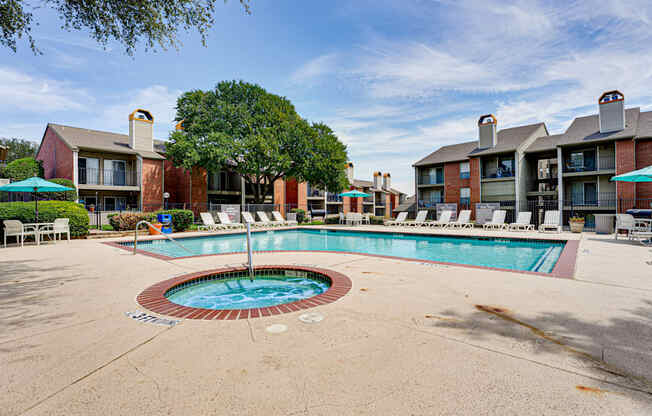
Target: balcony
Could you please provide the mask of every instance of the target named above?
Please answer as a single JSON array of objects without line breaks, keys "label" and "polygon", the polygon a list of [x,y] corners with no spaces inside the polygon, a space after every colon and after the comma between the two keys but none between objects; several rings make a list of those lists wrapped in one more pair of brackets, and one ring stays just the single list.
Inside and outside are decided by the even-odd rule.
[{"label": "balcony", "polygon": [[572,159],[565,159],[563,173],[571,173],[602,172],[600,171],[609,172],[613,172],[615,169],[615,158],[614,155],[596,158]]},{"label": "balcony", "polygon": [[315,188],[309,185],[307,187],[307,197],[310,198],[324,198],[325,194],[325,192],[321,190]]},{"label": "balcony", "polygon": [[342,202],[342,197],[336,194],[330,194],[330,192],[327,196],[327,202],[332,203],[338,203]]},{"label": "balcony", "polygon": [[418,180],[418,184],[421,185],[442,185],[444,184],[444,180],[443,176],[420,176]]},{"label": "balcony", "polygon": [[368,196],[370,197],[363,197],[363,204],[373,204],[374,202],[374,197],[372,196]]},{"label": "balcony", "polygon": [[385,202],[383,198],[382,200],[380,200],[376,201],[375,206],[378,207],[383,207],[385,206]]},{"label": "balcony", "polygon": [[468,197],[461,197],[460,200],[460,205],[465,206],[470,206],[470,198]]},{"label": "balcony", "polygon": [[485,179],[514,178],[515,174],[513,169],[505,168],[488,168],[483,170],[482,178]]},{"label": "balcony", "polygon": [[589,193],[586,192],[582,193],[573,193],[567,194],[564,203],[564,208],[577,209],[584,208],[588,209],[593,208],[600,208],[615,209],[618,201],[617,196],[615,192],[609,192]]},{"label": "balcony", "polygon": [[78,173],[78,181],[79,185],[114,186],[112,187],[138,187],[140,184],[138,172],[133,170],[107,169],[79,168]]},{"label": "balcony", "polygon": [[463,172],[461,170],[460,175],[460,179],[469,179],[470,177],[470,173],[469,171]]},{"label": "balcony", "polygon": [[418,203],[418,207],[421,208],[436,208],[436,204],[440,203],[444,203],[442,198],[434,198],[436,199],[423,200],[419,200]]}]

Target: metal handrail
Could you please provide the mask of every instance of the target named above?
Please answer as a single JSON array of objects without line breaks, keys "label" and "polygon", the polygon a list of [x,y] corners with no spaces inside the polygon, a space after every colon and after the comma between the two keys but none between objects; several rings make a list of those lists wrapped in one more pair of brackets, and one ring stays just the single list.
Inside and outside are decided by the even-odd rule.
[{"label": "metal handrail", "polygon": [[247,247],[248,255],[248,269],[249,273],[250,281],[254,281],[254,269],[252,261],[251,235],[251,232],[250,228],[251,226],[249,222],[246,222]]},{"label": "metal handrail", "polygon": [[145,223],[150,227],[154,229],[160,234],[180,247],[184,250],[191,254],[195,254],[194,253],[179,243],[171,237],[164,233],[163,233],[155,227],[149,222],[144,220],[140,220],[136,225],[134,235],[134,247],[133,254],[136,255],[137,253],[137,241],[138,229],[141,224]]}]

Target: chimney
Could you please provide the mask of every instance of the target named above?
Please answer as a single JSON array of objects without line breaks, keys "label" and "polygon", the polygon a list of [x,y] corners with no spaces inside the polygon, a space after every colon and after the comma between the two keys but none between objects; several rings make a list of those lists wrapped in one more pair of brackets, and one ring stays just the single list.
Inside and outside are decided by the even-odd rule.
[{"label": "chimney", "polygon": [[391,176],[389,173],[385,173],[383,176],[383,188],[387,191],[389,191],[391,187]]},{"label": "chimney", "polygon": [[624,96],[620,91],[615,90],[602,93],[599,99],[599,121],[600,133],[605,133],[619,131],[623,130],[625,127],[625,117]]},{"label": "chimney", "polygon": [[381,189],[382,187],[382,182],[381,184],[382,179],[382,175],[381,172],[375,172],[374,174],[374,178],[373,182],[375,190],[376,189]]},{"label": "chimney", "polygon": [[495,147],[497,143],[497,120],[494,115],[488,114],[480,117],[478,122],[479,132],[479,142],[478,147],[482,149]]},{"label": "chimney", "polygon": [[353,185],[354,177],[354,166],[352,162],[348,162],[347,165],[346,171],[347,177],[348,180],[350,185]]},{"label": "chimney", "polygon": [[154,151],[153,142],[153,117],[149,111],[141,109],[136,109],[129,116],[129,127],[130,147],[135,150]]},{"label": "chimney", "polygon": [[184,125],[185,119],[180,120],[175,126],[175,130],[178,131],[183,131],[184,129]]}]

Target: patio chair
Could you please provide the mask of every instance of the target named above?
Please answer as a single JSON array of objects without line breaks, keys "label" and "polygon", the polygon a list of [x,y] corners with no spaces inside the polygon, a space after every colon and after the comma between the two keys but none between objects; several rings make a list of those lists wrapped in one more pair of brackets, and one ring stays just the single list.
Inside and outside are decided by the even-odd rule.
[{"label": "patio chair", "polygon": [[208,212],[200,212],[200,217],[202,221],[202,225],[198,226],[198,230],[203,231],[216,231],[222,228],[222,227],[215,223],[213,216]]},{"label": "patio chair", "polygon": [[251,213],[247,212],[242,212],[242,216],[245,223],[249,223],[251,226],[256,227],[265,227],[270,225],[264,224],[265,223],[255,221],[255,220]]},{"label": "patio chair", "polygon": [[7,237],[16,237],[16,242],[20,241],[21,247],[25,246],[24,245],[24,238],[27,236],[34,236],[36,240],[38,237],[36,232],[33,228],[25,227],[21,221],[17,220],[4,220],[4,246],[6,249],[7,243]]},{"label": "patio chair", "polygon": [[408,212],[404,211],[405,212],[400,212],[394,220],[388,220],[384,222],[385,227],[386,226],[396,226],[405,223],[406,217],[407,219]]},{"label": "patio chair", "polygon": [[412,226],[420,226],[427,225],[426,219],[428,214],[428,210],[420,210],[422,211],[418,211],[417,215],[414,221],[410,221],[410,222],[406,221],[403,225]]},{"label": "patio chair", "polygon": [[344,213],[343,212],[339,212],[339,224],[345,224],[346,222],[346,218]]},{"label": "patio chair", "polygon": [[438,220],[432,221],[427,223],[428,226],[435,227],[439,226],[443,227],[451,222],[451,218],[453,213],[454,212],[449,210],[446,210],[442,211]]},{"label": "patio chair", "polygon": [[484,230],[498,230],[507,228],[507,224],[505,224],[506,210],[495,210],[493,213],[492,220],[482,225]]},{"label": "patio chair", "polygon": [[470,220],[471,214],[471,210],[462,210],[455,221],[450,222],[442,227],[447,228],[473,228],[474,224]]},{"label": "patio chair", "polygon": [[347,226],[348,225],[361,225],[363,220],[362,215],[358,213],[353,213],[349,212],[351,213],[347,213],[345,217]]},{"label": "patio chair", "polygon": [[629,239],[638,239],[634,237],[637,237],[645,236],[641,233],[650,233],[652,222],[649,220],[636,218],[630,214],[616,214],[616,220],[615,239],[617,239],[620,231],[626,231]]},{"label": "patio chair", "polygon": [[366,223],[364,224],[370,225],[370,214],[359,214],[361,217],[361,223]]},{"label": "patio chair", "polygon": [[539,231],[544,232],[549,229],[551,229],[557,232],[561,232],[561,226],[559,225],[560,219],[560,212],[557,210],[545,211],[544,222],[539,225]]},{"label": "patio chair", "polygon": [[67,241],[70,241],[70,237],[69,218],[57,218],[50,227],[39,229],[39,240],[40,242],[43,236],[48,235],[53,237],[56,242],[58,236],[59,241],[60,241],[63,233],[67,235]]},{"label": "patio chair", "polygon": [[259,218],[262,223],[268,226],[282,226],[284,225],[284,221],[273,221],[269,220],[269,219],[264,211],[257,211],[257,214]]},{"label": "patio chair", "polygon": [[272,211],[272,215],[275,221],[280,222],[286,225],[293,226],[297,226],[298,222],[295,220],[286,220],[284,219],[279,211]]},{"label": "patio chair", "polygon": [[228,213],[224,212],[218,212],[217,214],[220,221],[220,224],[225,228],[230,229],[241,228],[245,226],[242,223],[238,222],[236,223],[231,221],[230,217],[229,217]]},{"label": "patio chair", "polygon": [[532,213],[528,211],[520,212],[517,217],[516,222],[509,224],[508,229],[512,231],[523,231],[534,230],[534,226],[531,222]]}]

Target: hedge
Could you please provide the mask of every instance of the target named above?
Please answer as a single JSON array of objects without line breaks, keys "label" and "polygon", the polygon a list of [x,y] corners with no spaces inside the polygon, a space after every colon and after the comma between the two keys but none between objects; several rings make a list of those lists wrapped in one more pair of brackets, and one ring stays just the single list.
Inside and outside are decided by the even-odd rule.
[{"label": "hedge", "polygon": [[[38,205],[39,213],[38,222],[52,222],[58,218],[69,218],[69,223],[71,232],[71,236],[85,236],[88,234],[89,222],[89,217],[87,212],[81,204],[67,201],[39,201]],[[24,223],[31,223],[35,222],[35,204],[32,200],[31,202],[16,202],[0,203],[0,223],[4,223],[4,220],[13,219],[19,220]],[[0,233],[3,233],[4,227],[0,227]]]},{"label": "hedge", "polygon": [[146,214],[139,212],[122,212],[122,213],[109,216],[109,221],[114,230],[119,231],[127,231],[134,230],[138,222],[142,220],[146,220],[151,222],[151,214]]},{"label": "hedge", "polygon": [[157,222],[157,214],[170,214],[172,218],[173,231],[178,232],[184,231],[190,228],[194,221],[194,215],[192,211],[188,210],[173,209],[171,210],[160,210],[153,213],[131,212],[124,212],[110,216],[109,219],[111,226],[118,231],[125,231],[134,230],[138,221],[145,220],[152,223]]},{"label": "hedge", "polygon": [[34,176],[43,177],[44,173],[42,162],[38,161],[31,157],[17,159],[7,164],[4,168],[2,173],[6,177],[15,181],[20,181]]},{"label": "hedge", "polygon": [[63,178],[55,178],[51,179],[48,179],[48,181],[64,186],[74,189],[72,191],[52,192],[45,194],[50,200],[65,201],[73,201],[77,200],[77,192],[75,189],[74,183],[71,180]]},{"label": "hedge", "polygon": [[194,215],[191,210],[175,209],[168,210],[161,210],[157,211],[152,214],[154,220],[156,220],[156,216],[159,214],[170,214],[172,217],[173,231],[178,232],[185,231],[190,228],[194,221]]},{"label": "hedge", "polygon": [[289,212],[295,213],[297,214],[296,218],[298,223],[300,223],[304,222],[306,212],[302,209],[294,208]]}]

